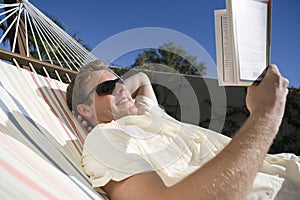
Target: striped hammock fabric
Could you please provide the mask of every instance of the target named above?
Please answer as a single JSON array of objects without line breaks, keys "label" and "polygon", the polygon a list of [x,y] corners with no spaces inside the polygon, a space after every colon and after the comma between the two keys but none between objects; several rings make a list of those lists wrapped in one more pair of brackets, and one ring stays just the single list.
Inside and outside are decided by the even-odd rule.
[{"label": "striped hammock fabric", "polygon": [[88,178],[83,171],[80,162],[83,144],[86,135],[85,131],[81,128],[66,105],[65,92],[68,85],[42,76],[40,76],[28,71],[0,61],[0,160],[1,164],[0,171],[0,199],[81,199],[107,199],[93,190]]}]

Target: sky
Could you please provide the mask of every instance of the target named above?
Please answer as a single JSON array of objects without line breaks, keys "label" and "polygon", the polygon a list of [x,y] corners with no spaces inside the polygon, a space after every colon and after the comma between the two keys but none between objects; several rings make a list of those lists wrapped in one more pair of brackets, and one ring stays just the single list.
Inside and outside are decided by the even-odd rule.
[{"label": "sky", "polygon": [[[77,33],[80,38],[92,49],[95,49],[106,41],[130,30],[134,30],[145,27],[155,27],[168,30],[172,33],[179,34],[189,41],[193,41],[202,46],[204,50],[210,57],[212,62],[216,64],[216,52],[214,20],[214,10],[226,8],[225,0],[202,0],[168,1],[158,0],[146,1],[136,0],[120,1],[112,0],[108,1],[98,0],[81,1],[77,0],[47,0],[29,0],[35,7],[59,20],[64,26],[69,34]],[[300,86],[300,67],[298,59],[300,58],[300,0],[273,0],[272,30],[271,51],[271,62],[278,66],[283,76],[289,79],[291,86]],[[128,52],[127,56],[122,56],[118,59],[114,60],[116,64],[124,66],[130,66],[134,61],[136,54]],[[207,75],[209,77],[216,78],[216,69],[209,69]],[[196,51],[190,53],[194,56],[199,56]],[[119,44],[120,49],[124,43]],[[154,33],[151,37],[155,39]],[[115,46],[112,49],[119,47]]]}]

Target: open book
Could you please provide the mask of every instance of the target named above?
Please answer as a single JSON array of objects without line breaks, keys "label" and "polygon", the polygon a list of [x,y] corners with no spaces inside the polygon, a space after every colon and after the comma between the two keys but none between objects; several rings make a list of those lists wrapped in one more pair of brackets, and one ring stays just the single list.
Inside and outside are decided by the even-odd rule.
[{"label": "open book", "polygon": [[272,0],[226,0],[226,5],[227,9],[221,10],[215,10],[215,25],[216,49],[218,72],[218,78],[219,84],[224,86],[229,85],[243,86],[250,85],[255,81],[259,81],[262,79],[263,73],[270,62],[270,50],[271,28],[271,16]]}]

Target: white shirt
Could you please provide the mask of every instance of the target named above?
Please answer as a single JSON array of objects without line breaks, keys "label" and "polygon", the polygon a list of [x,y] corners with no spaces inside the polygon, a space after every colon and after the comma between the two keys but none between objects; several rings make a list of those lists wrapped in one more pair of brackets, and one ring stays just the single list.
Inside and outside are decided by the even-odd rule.
[{"label": "white shirt", "polygon": [[[138,96],[135,103],[139,111],[138,115],[124,117],[106,124],[100,124],[93,129],[86,138],[82,160],[83,168],[90,177],[93,187],[99,187],[103,186],[111,180],[120,181],[125,179],[135,174],[151,171],[156,171],[163,181],[166,186],[172,186],[202,166],[211,159],[230,142],[231,139],[219,133],[190,124],[180,122],[166,114],[161,108],[150,99],[144,96]],[[273,199],[281,188],[284,178],[277,177],[281,171],[265,162],[261,170],[266,173],[258,173],[252,188],[248,195],[248,199]],[[300,174],[298,165],[298,176]],[[273,160],[278,158],[272,157]]]}]

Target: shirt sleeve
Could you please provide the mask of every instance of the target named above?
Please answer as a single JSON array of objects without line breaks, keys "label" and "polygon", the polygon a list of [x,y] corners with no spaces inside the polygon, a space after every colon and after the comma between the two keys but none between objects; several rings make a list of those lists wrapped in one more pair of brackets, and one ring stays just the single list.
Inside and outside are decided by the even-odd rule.
[{"label": "shirt sleeve", "polygon": [[90,133],[86,139],[84,149],[82,160],[82,164],[85,171],[90,178],[92,183],[93,187],[102,187],[111,180],[120,181],[125,179],[133,175],[144,172],[153,171],[152,167],[142,156],[138,155],[134,152],[135,145],[130,141],[130,137],[125,134],[122,130],[115,128],[108,128],[104,127],[97,127]]},{"label": "shirt sleeve", "polygon": [[144,114],[148,112],[150,112],[155,109],[156,111],[159,107],[161,109],[158,104],[148,97],[146,96],[140,95],[135,98],[135,104],[138,109],[138,114],[141,115],[139,114]]}]

